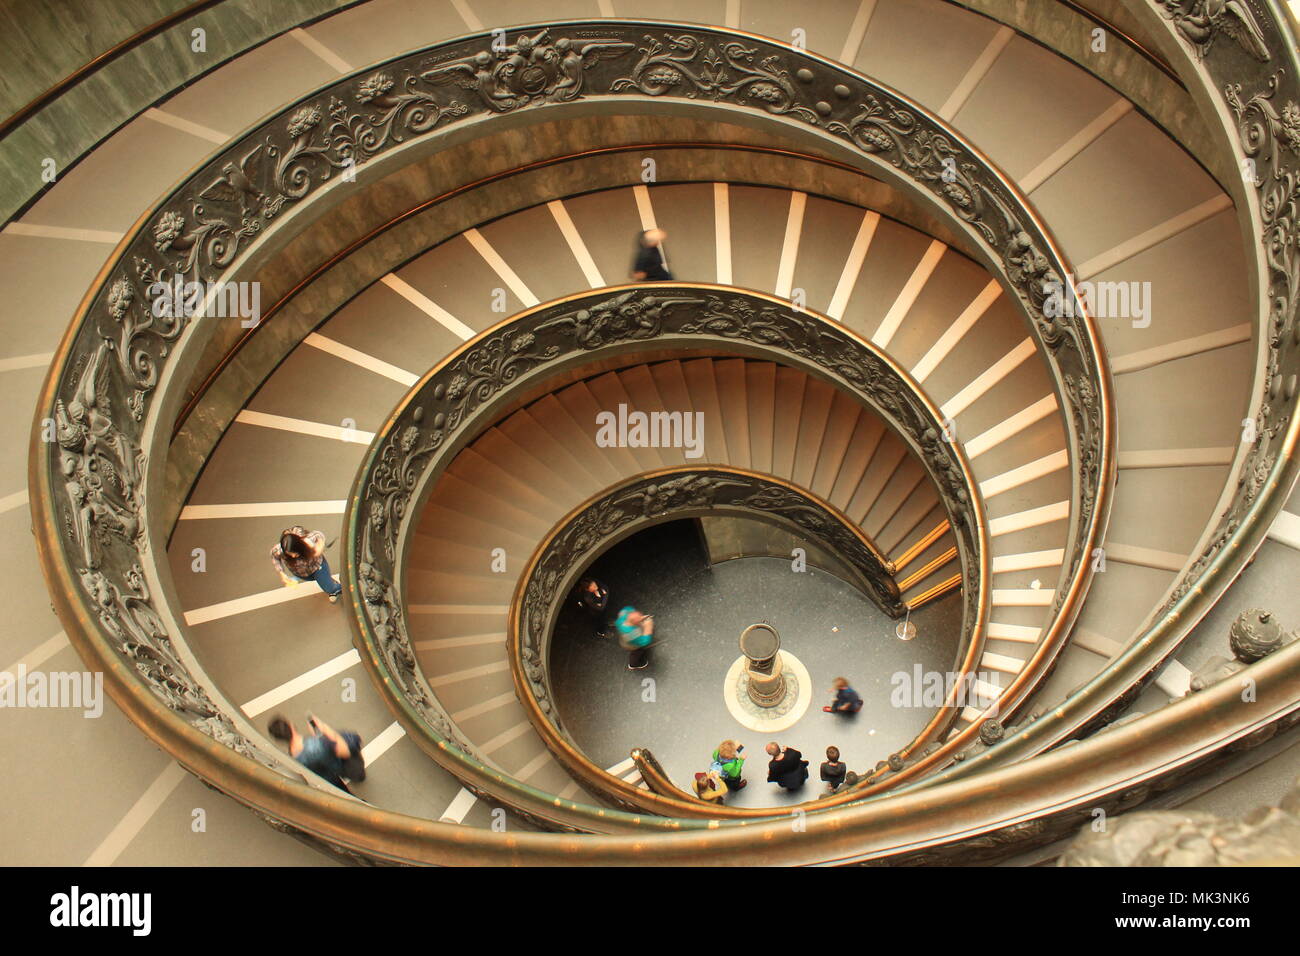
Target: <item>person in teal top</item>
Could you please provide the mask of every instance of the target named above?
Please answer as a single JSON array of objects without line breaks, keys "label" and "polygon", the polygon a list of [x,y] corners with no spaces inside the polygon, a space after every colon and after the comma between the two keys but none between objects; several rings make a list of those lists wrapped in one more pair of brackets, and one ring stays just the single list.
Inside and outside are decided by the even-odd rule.
[{"label": "person in teal top", "polygon": [[615,619],[615,628],[619,636],[620,645],[630,652],[628,668],[639,669],[648,665],[648,648],[654,640],[654,617],[638,611],[634,606],[624,606]]},{"label": "person in teal top", "polygon": [[624,644],[631,647],[644,647],[653,641],[654,620],[652,616],[644,614],[631,606],[626,606],[619,612],[615,623]]}]

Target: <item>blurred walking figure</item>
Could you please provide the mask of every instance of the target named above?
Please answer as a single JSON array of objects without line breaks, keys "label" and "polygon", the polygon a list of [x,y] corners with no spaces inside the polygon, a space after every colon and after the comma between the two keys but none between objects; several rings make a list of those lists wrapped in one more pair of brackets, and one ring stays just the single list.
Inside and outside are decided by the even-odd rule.
[{"label": "blurred walking figure", "polygon": [[595,635],[599,638],[606,638],[608,629],[606,623],[605,612],[608,604],[609,594],[608,588],[596,579],[588,577],[581,580],[577,587],[577,599],[579,606],[590,616],[595,628]]},{"label": "blurred walking figure", "polygon": [[631,278],[637,281],[670,281],[674,278],[668,270],[662,244],[666,236],[666,231],[657,228],[644,231],[638,236],[638,248]]},{"label": "blurred walking figure", "polygon": [[728,790],[720,775],[716,772],[711,771],[707,773],[701,772],[695,774],[693,784],[695,795],[704,802],[712,804],[723,804]]},{"label": "blurred walking figure", "polygon": [[295,526],[282,532],[279,543],[271,549],[271,558],[285,585],[292,585],[313,579],[328,596],[332,603],[337,601],[342,589],[340,584],[334,580],[329,566],[324,556],[326,542],[323,533],[319,531],[307,532],[303,527]]},{"label": "blurred walking figure", "polygon": [[618,633],[620,646],[629,652],[628,669],[642,669],[649,663],[649,649],[654,640],[654,618],[629,605],[620,611],[615,621],[615,627]]},{"label": "blurred walking figure", "polygon": [[832,690],[836,696],[832,704],[823,707],[824,712],[832,713],[855,714],[863,708],[863,699],[850,686],[846,678],[837,676],[833,683]]},{"label": "blurred walking figure", "polygon": [[832,794],[845,782],[847,773],[847,765],[840,761],[840,753],[837,747],[831,746],[826,749],[827,760],[820,765],[820,779],[827,784],[826,794]]},{"label": "blurred walking figure", "polygon": [[338,788],[351,793],[344,778],[358,783],[365,780],[365,772],[361,738],[353,731],[338,732],[310,714],[307,720],[313,732],[310,736],[300,735],[292,723],[278,714],[270,723],[269,730],[272,737],[287,744],[291,755],[302,765]]},{"label": "blurred walking figure", "polygon": [[723,782],[730,791],[738,791],[748,784],[742,777],[745,758],[741,754],[745,748],[735,740],[728,739],[723,741],[713,753],[710,771],[718,773]]},{"label": "blurred walking figure", "polygon": [[770,758],[768,781],[776,783],[785,790],[792,791],[801,788],[808,778],[808,761],[803,759],[800,752],[792,748],[782,747],[776,742],[770,742],[765,749]]}]

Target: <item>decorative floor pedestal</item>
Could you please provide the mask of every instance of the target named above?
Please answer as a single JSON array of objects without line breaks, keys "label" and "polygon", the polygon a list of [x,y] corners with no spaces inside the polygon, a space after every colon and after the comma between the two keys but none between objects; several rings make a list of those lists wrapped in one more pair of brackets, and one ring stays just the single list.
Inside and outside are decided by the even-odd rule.
[{"label": "decorative floor pedestal", "polygon": [[748,729],[768,733],[774,733],[787,729],[797,723],[806,713],[812,698],[811,679],[805,666],[788,651],[779,650],[780,664],[785,683],[785,695],[779,703],[770,707],[759,706],[750,696],[749,679],[746,668],[748,660],[744,655],[738,657],[729,669],[724,680],[724,698],[729,712],[736,721]]}]

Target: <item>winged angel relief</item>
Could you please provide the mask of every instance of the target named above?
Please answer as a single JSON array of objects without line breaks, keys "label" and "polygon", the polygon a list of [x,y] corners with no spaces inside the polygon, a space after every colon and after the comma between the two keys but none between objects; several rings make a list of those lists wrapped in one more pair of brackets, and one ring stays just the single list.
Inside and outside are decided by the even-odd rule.
[{"label": "winged angel relief", "polygon": [[1267,62],[1271,57],[1262,31],[1246,0],[1156,0],[1165,10],[1164,15],[1173,22],[1178,31],[1196,50],[1199,58],[1204,59],[1208,54],[1215,40],[1221,35],[1229,37],[1261,62]]}]

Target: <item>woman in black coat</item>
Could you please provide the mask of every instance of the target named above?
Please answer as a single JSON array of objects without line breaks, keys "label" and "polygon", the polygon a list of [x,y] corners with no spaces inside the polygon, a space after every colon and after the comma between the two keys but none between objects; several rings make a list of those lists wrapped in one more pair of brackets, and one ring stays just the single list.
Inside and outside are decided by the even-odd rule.
[{"label": "woman in black coat", "polygon": [[791,791],[801,788],[808,777],[808,761],[803,759],[800,752],[792,748],[783,748],[775,742],[767,744],[766,751],[772,758],[769,763],[768,781],[776,783],[784,789]]}]

